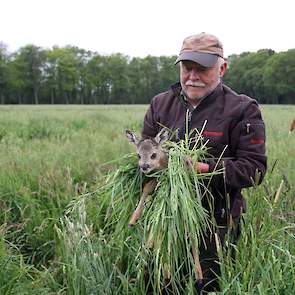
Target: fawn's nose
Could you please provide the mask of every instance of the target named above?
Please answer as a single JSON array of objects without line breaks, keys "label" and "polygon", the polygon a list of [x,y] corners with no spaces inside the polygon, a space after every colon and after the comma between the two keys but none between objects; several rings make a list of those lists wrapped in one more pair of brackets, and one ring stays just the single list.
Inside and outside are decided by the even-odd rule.
[{"label": "fawn's nose", "polygon": [[143,172],[149,171],[148,170],[150,167],[150,165],[145,163],[146,164],[142,164],[140,167],[140,168],[142,171]]}]

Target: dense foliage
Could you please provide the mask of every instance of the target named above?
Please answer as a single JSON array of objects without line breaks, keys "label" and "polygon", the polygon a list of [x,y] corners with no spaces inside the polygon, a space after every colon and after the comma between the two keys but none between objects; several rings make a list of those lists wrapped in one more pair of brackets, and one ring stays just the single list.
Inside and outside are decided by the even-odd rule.
[{"label": "dense foliage", "polygon": [[295,104],[295,88],[294,84],[295,74],[295,49],[291,49],[286,52],[275,53],[273,50],[267,49],[262,49],[255,53],[246,52],[240,55],[233,55],[228,58],[229,68],[225,76],[224,81],[239,93],[244,93],[257,99],[260,103],[271,104]]},{"label": "dense foliage", "polygon": [[[103,55],[72,46],[44,49],[34,45],[26,45],[15,52],[9,53],[5,44],[0,42],[0,104],[119,104],[133,103],[139,104],[148,103],[155,94],[166,90],[169,86],[178,81],[178,68],[173,64],[177,56],[147,56],[143,58],[135,57],[131,58],[121,54]],[[240,93],[244,93],[255,98],[262,103],[291,104],[295,103],[294,95],[295,91],[295,49],[291,49],[286,52],[275,53],[272,49],[262,49],[255,53],[246,52],[239,55],[233,55],[228,58],[229,67],[224,79],[225,83]]]}]

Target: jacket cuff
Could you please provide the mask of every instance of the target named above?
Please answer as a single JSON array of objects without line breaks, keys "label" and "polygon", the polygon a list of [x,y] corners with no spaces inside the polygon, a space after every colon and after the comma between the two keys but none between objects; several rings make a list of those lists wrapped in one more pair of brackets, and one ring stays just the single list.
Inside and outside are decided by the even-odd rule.
[{"label": "jacket cuff", "polygon": [[209,166],[209,172],[211,172],[225,168],[224,167],[224,160],[221,160],[218,162],[212,159],[207,159],[206,162]]},{"label": "jacket cuff", "polygon": [[[224,160],[220,160],[219,162],[212,159],[208,159],[207,162],[207,163],[209,166],[209,173],[212,172],[222,169],[224,169],[224,165]],[[217,187],[218,186],[223,185],[224,181],[225,181],[224,176],[224,170],[223,171],[223,172],[219,174],[215,175],[213,175],[212,180],[212,185]]]}]

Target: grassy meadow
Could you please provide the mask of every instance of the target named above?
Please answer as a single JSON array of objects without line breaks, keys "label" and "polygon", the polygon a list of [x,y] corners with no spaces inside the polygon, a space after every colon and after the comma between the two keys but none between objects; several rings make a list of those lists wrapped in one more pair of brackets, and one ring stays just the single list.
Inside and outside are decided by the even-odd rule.
[{"label": "grassy meadow", "polygon": [[[140,133],[147,105],[93,106],[72,106],[0,106],[0,294],[144,294],[143,282],[137,282],[140,271],[140,257],[134,257],[135,248],[140,246],[140,241],[134,241],[139,228],[124,236],[118,231],[117,240],[109,243],[99,225],[101,221],[101,208],[97,201],[95,192],[100,188],[102,178],[110,171],[115,171],[120,163],[116,160],[133,151],[125,136],[124,129],[128,128]],[[263,184],[244,191],[248,204],[248,209],[244,217],[241,239],[235,249],[236,263],[232,264],[228,254],[220,252],[222,275],[219,279],[223,294],[294,294],[295,286],[295,133],[288,135],[290,123],[295,114],[295,106],[263,105],[262,112],[266,123],[267,137],[268,171]],[[128,217],[132,212],[124,212],[124,202],[121,210]],[[122,220],[120,228],[126,226]]]}]

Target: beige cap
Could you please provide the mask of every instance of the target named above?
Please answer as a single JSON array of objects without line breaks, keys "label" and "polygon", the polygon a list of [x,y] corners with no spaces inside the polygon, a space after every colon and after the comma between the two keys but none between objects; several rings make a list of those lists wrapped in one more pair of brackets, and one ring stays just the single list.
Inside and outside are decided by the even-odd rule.
[{"label": "beige cap", "polygon": [[223,46],[219,39],[213,35],[203,32],[202,33],[195,35],[190,36],[184,39],[182,47],[179,55],[175,63],[176,64],[181,61],[185,60],[189,60],[197,63],[205,67],[210,67],[214,66],[217,61],[218,57],[223,57]]}]

